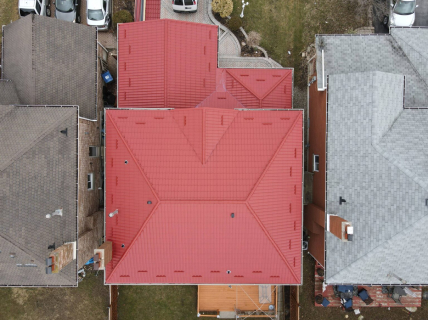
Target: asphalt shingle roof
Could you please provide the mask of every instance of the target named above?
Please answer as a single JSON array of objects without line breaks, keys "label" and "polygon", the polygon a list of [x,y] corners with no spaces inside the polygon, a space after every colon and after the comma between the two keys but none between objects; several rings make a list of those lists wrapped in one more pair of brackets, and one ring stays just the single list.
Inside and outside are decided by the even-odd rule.
[{"label": "asphalt shingle roof", "polygon": [[4,27],[3,58],[3,79],[12,79],[16,86],[18,95],[22,103],[28,105],[79,105],[80,116],[90,119],[96,119],[96,84],[97,64],[96,29],[91,27],[71,23],[37,15],[30,15],[14,22]]},{"label": "asphalt shingle roof", "polygon": [[[55,243],[57,248],[66,242],[77,241],[77,133],[78,107],[22,107],[0,106],[0,110],[7,110],[0,114],[0,148],[2,152],[0,164],[0,252],[0,285],[47,286],[55,286],[62,285],[77,286],[77,262],[73,261],[57,274],[45,275],[45,260],[51,251],[47,247]],[[46,214],[51,213],[63,207],[63,216],[46,219]],[[67,135],[59,132],[67,128]],[[24,267],[17,264],[28,264],[33,266]],[[9,256],[14,252],[15,258]]]},{"label": "asphalt shingle roof", "polygon": [[4,80],[0,79],[0,105],[9,105],[20,104],[20,101],[18,96],[16,90],[14,83],[10,80]]},{"label": "asphalt shingle roof", "polygon": [[[326,283],[373,284],[402,284],[396,275],[411,284],[428,284],[428,278],[428,249],[422,244],[427,243],[428,208],[425,204],[428,194],[428,111],[426,101],[424,63],[416,64],[420,54],[411,52],[411,43],[418,43],[420,52],[428,51],[428,34],[425,30],[393,29],[392,35],[398,37],[396,30],[407,41],[397,40],[390,36],[318,36],[317,44],[323,44],[324,52],[325,74],[328,78],[327,191],[326,214],[336,214],[352,223],[354,227],[354,242],[344,242],[326,231]],[[339,205],[339,196],[347,200],[346,204]],[[316,68],[321,76],[321,62]],[[368,48],[365,54],[359,47]]]}]

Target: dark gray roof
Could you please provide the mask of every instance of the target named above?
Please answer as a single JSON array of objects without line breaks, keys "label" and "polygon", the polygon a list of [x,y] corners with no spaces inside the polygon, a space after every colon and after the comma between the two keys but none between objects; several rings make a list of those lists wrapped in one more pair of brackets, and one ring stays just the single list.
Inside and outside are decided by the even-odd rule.
[{"label": "dark gray roof", "polygon": [[79,105],[80,116],[90,119],[96,119],[96,73],[97,69],[96,44],[96,32],[95,28],[36,15],[30,15],[14,22],[4,27],[3,54],[3,79],[12,79],[16,86],[19,98],[24,105]]},{"label": "dark gray roof", "polygon": [[18,97],[14,83],[10,80],[1,80],[0,78],[0,105],[9,105],[20,104],[20,101]]},{"label": "dark gray roof", "polygon": [[[77,159],[78,107],[22,107],[0,106],[0,110],[4,110],[0,115],[0,148],[1,152],[0,163],[0,191],[0,286],[9,285],[40,286],[77,285],[77,260],[73,261],[57,274],[45,275],[45,260],[51,251],[47,247],[55,242],[57,248],[64,243],[77,241]],[[58,208],[63,208],[63,216],[47,219],[45,214],[52,213]],[[23,267],[16,264],[34,264],[34,267]],[[67,127],[67,135],[59,132]],[[10,253],[14,253],[16,257],[11,259]]]},{"label": "dark gray roof", "polygon": [[[428,249],[424,244],[428,242],[428,207],[424,204],[428,196],[428,113],[424,78],[426,74],[421,65],[417,65],[418,54],[411,51],[404,42],[400,44],[400,49],[394,46],[395,40],[390,36],[321,36],[317,41],[323,40],[325,72],[328,79],[327,187],[326,214],[336,214],[354,224],[354,242],[344,242],[326,231],[326,283],[374,284],[402,284],[396,275],[411,284],[428,284]],[[422,52],[428,50],[428,33],[424,30],[407,31],[404,39],[414,37]],[[393,63],[396,72],[385,73],[388,63]],[[365,53],[354,55],[359,45],[367,49]],[[347,200],[346,204],[339,205],[339,196]],[[345,59],[350,66],[347,72],[344,64]],[[321,72],[319,63],[317,70],[319,76]],[[404,88],[404,74],[406,79]]]}]

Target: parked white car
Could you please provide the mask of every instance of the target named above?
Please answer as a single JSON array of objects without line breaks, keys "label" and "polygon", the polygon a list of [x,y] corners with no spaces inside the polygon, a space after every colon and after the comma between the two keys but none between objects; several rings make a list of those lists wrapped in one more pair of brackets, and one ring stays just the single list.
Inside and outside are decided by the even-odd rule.
[{"label": "parked white car", "polygon": [[172,0],[172,3],[173,11],[178,13],[182,12],[186,12],[193,13],[197,11],[197,8],[198,0]]},{"label": "parked white car", "polygon": [[389,26],[406,27],[411,27],[415,20],[415,10],[418,6],[416,4],[416,0],[398,0],[394,3],[391,2],[391,10],[389,18]]},{"label": "parked white car", "polygon": [[110,22],[110,12],[111,8],[110,1],[112,0],[87,0],[87,25],[96,27],[100,31],[104,31],[108,29]]},{"label": "parked white car", "polygon": [[49,16],[51,15],[50,8],[50,1],[48,0],[19,0],[18,6],[19,12],[19,17],[23,17],[31,13],[44,16]]}]

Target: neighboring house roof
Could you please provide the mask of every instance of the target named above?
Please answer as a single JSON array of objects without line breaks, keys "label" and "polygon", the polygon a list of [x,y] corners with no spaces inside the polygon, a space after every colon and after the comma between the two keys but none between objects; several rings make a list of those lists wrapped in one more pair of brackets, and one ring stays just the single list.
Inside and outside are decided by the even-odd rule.
[{"label": "neighboring house roof", "polygon": [[[2,151],[0,159],[0,251],[0,286],[77,286],[77,266],[74,260],[57,274],[45,274],[45,260],[52,250],[48,250],[48,246],[54,244],[58,247],[64,243],[77,241],[77,161],[78,107],[26,107],[0,106],[0,147]],[[45,215],[63,207],[63,216],[47,219]],[[67,129],[67,135],[59,131]]]},{"label": "neighboring house roof", "polygon": [[0,105],[9,105],[20,104],[20,103],[16,90],[14,83],[10,80],[4,80],[0,79]]},{"label": "neighboring house roof", "polygon": [[160,19],[161,1],[157,0],[145,0],[145,21],[151,20]]},{"label": "neighboring house roof", "polygon": [[[113,259],[106,267],[106,283],[143,283],[268,284],[301,284],[302,230],[302,136],[303,117],[301,110],[237,110],[201,107],[169,110],[131,110],[111,109],[106,111],[106,240],[113,242]],[[108,214],[116,210],[117,214],[111,218]]]},{"label": "neighboring house roof", "polygon": [[[402,284],[400,278],[410,284],[428,284],[428,248],[419,245],[428,241],[428,207],[425,202],[428,197],[428,104],[426,98],[426,62],[422,57],[428,48],[428,32],[423,29],[392,29],[390,36],[317,36],[318,57],[322,57],[319,46],[322,42],[324,53],[324,74],[328,80],[327,141],[326,214],[336,214],[352,223],[354,227],[354,241],[344,242],[326,231],[326,283],[373,284]],[[316,61],[318,74],[322,74],[320,61]],[[414,52],[412,43],[419,43],[418,51]],[[343,197],[347,202],[339,206],[339,197]]]},{"label": "neighboring house roof", "polygon": [[38,15],[30,15],[16,21],[4,27],[3,42],[2,78],[12,80],[15,84],[20,101],[27,105],[79,105],[80,116],[90,119],[96,119],[96,89],[97,65],[96,28],[75,24]]},{"label": "neighboring house roof", "polygon": [[118,30],[118,106],[124,108],[184,108],[207,105],[207,99],[211,105],[217,99],[229,99],[226,105],[222,103],[223,107],[232,108],[292,108],[293,82],[293,69],[227,69],[217,68],[217,26],[163,19],[160,20],[120,24]]}]

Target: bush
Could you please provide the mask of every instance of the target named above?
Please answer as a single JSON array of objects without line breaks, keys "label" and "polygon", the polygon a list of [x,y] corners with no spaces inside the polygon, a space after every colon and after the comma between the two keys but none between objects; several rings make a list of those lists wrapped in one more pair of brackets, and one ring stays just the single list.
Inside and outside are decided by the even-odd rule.
[{"label": "bush", "polygon": [[259,46],[261,39],[261,35],[258,33],[254,31],[250,31],[248,34],[247,44],[250,48],[251,47]]},{"label": "bush", "polygon": [[233,9],[233,1],[231,0],[213,0],[212,3],[212,10],[217,13],[219,13],[222,18],[224,18],[228,16],[232,13]]},{"label": "bush", "polygon": [[228,28],[232,31],[237,31],[242,25],[242,21],[240,17],[234,16],[229,20],[227,24]]},{"label": "bush", "polygon": [[133,17],[129,11],[125,10],[121,10],[115,13],[114,14],[112,18],[113,27],[116,31],[117,27],[117,23],[122,23],[133,22]]}]

